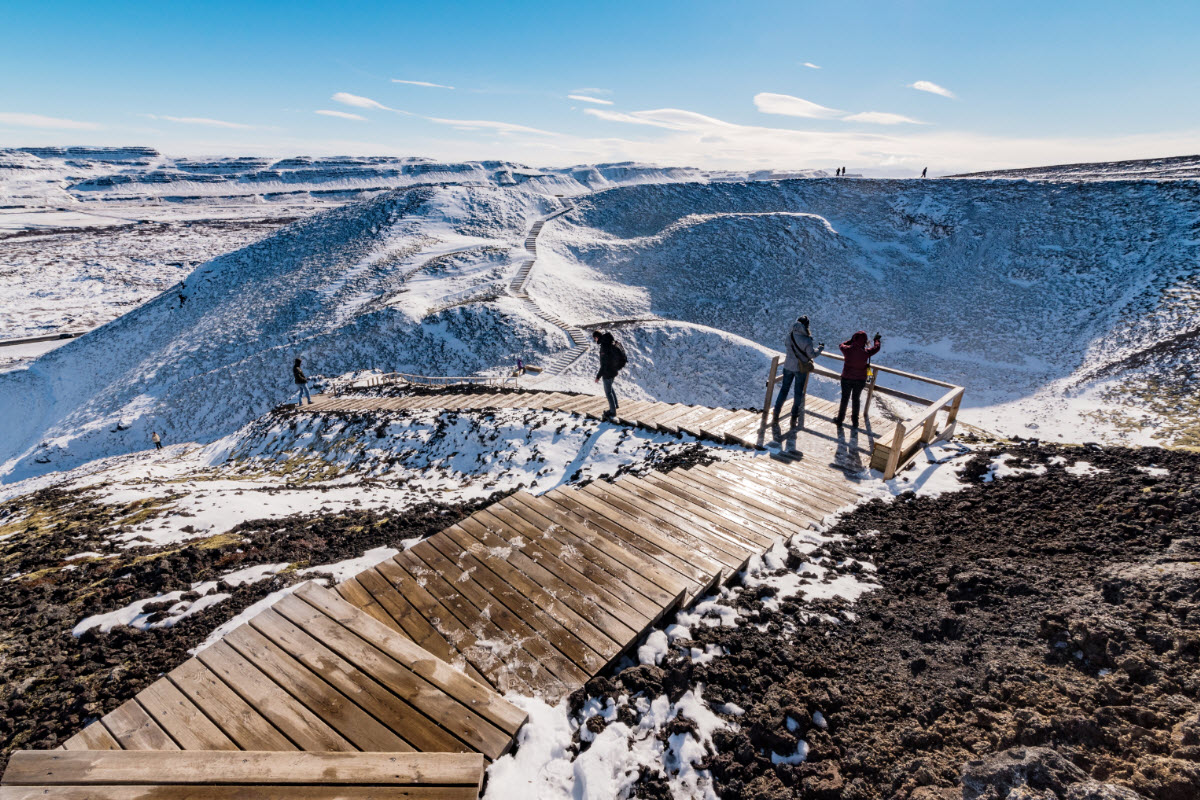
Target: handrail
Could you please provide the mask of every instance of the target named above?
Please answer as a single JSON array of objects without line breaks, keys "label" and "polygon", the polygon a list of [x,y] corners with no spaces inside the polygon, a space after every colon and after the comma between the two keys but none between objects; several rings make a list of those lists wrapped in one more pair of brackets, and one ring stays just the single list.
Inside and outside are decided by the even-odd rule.
[{"label": "handrail", "polygon": [[[936,400],[930,400],[898,390],[877,385],[872,377],[871,385],[872,393],[881,393],[927,407],[911,419],[897,421],[888,450],[887,462],[883,470],[884,479],[891,479],[903,464],[902,460],[905,440],[911,432],[922,427],[920,442],[932,442],[953,429],[965,389],[960,386],[924,376],[872,363],[875,374],[885,373],[949,389]],[[783,356],[773,355],[766,384],[766,396],[763,409],[762,426],[766,425],[779,366]],[[840,374],[814,364],[812,374],[836,380],[840,379]],[[937,414],[942,411],[947,411],[947,425],[939,432],[936,426]],[[836,361],[845,361],[843,356],[826,352],[818,354]],[[876,447],[881,446],[881,442],[876,442]]]}]

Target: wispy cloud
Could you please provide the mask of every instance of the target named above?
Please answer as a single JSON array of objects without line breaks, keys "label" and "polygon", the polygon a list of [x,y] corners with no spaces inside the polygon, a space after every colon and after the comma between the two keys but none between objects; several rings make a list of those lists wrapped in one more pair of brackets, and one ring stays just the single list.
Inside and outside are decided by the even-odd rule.
[{"label": "wispy cloud", "polygon": [[851,114],[841,118],[845,121],[864,122],[868,123],[885,125],[906,124],[927,124],[918,120],[895,113],[870,111]]},{"label": "wispy cloud", "polygon": [[360,121],[367,121],[367,118],[357,114],[347,112],[332,110],[327,110],[324,109],[315,111],[316,114],[344,119]]},{"label": "wispy cloud", "polygon": [[258,126],[202,117],[181,117],[166,115],[145,114],[150,119],[169,121],[175,123],[227,129],[254,130]]},{"label": "wispy cloud", "polygon": [[708,128],[737,127],[712,117],[689,111],[669,108],[628,113],[588,108],[583,112],[604,120],[657,127],[679,131],[699,130]]},{"label": "wispy cloud", "polygon": [[424,87],[431,88],[436,88],[452,90],[456,87],[441,84],[423,81],[406,80],[398,79],[391,79],[392,82],[402,84]]},{"label": "wispy cloud", "polygon": [[956,96],[952,91],[933,82],[922,80],[909,84],[909,88],[950,98],[956,98]]},{"label": "wispy cloud", "polygon": [[567,94],[568,99],[585,102],[604,105],[613,105],[613,101],[589,96],[581,94]]},{"label": "wispy cloud", "polygon": [[460,130],[468,131],[489,130],[502,134],[524,133],[548,136],[558,136],[556,133],[522,125],[497,121],[483,120],[463,120],[428,117],[423,118],[435,123],[452,126]]},{"label": "wispy cloud", "polygon": [[81,130],[98,130],[103,127],[96,123],[57,118],[36,114],[13,112],[0,112],[0,124],[4,124],[24,127],[46,129]]},{"label": "wispy cloud", "polygon": [[394,110],[372,99],[344,92],[337,92],[330,98],[336,102],[346,105],[359,108],[386,110],[391,111]]},{"label": "wispy cloud", "polygon": [[570,93],[574,94],[595,95],[609,95],[613,94],[612,90],[601,88],[589,87],[591,88],[578,88],[570,90]]},{"label": "wispy cloud", "polygon": [[755,95],[754,102],[759,111],[765,113],[798,117],[822,119],[837,118],[843,116],[846,112],[830,108],[793,96],[763,92]]},{"label": "wispy cloud", "polygon": [[821,67],[811,62],[802,62],[802,66],[812,69],[821,69]]}]

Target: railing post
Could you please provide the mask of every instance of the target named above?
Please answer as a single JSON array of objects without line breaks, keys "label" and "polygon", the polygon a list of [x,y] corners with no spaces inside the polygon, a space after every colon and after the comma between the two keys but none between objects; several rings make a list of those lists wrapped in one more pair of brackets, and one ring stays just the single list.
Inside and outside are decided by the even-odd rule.
[{"label": "railing post", "polygon": [[780,356],[777,355],[772,358],[766,382],[766,390],[762,415],[762,425],[765,426],[769,417],[774,386],[776,381],[776,376],[780,360]]},{"label": "railing post", "polygon": [[932,442],[935,438],[936,428],[937,410],[926,419],[923,427],[922,436],[922,441],[926,443]]},{"label": "railing post", "polygon": [[887,462],[883,476],[885,480],[889,480],[894,477],[902,452],[904,439],[906,434],[905,427],[903,422],[897,422]]},{"label": "railing post", "polygon": [[863,412],[864,420],[868,417],[871,404],[872,401],[878,374],[877,370],[871,369],[868,384],[868,390]]},{"label": "railing post", "polygon": [[948,428],[956,422],[958,412],[963,397],[964,391],[960,390],[956,395],[952,403],[951,409],[948,414],[947,425]]}]

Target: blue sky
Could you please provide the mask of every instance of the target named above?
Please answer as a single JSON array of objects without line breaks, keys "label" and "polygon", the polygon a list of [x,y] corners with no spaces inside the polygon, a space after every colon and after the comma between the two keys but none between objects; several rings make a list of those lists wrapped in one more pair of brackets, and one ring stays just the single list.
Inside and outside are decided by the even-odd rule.
[{"label": "blue sky", "polygon": [[1200,152],[1200,3],[1190,2],[742,2],[476,3],[6,2],[0,14],[0,146],[43,144],[148,144],[170,154],[401,154],[453,159],[505,158],[542,166],[632,159],[720,168],[827,168],[843,164],[869,174],[911,174],[928,165],[933,172]]}]

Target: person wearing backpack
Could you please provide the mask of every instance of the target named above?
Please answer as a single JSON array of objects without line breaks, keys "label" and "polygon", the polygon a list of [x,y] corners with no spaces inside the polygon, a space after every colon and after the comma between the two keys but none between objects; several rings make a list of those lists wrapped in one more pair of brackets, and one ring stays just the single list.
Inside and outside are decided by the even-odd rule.
[{"label": "person wearing backpack", "polygon": [[866,332],[860,330],[848,341],[841,344],[840,348],[844,358],[844,363],[841,378],[841,399],[839,413],[834,422],[840,429],[844,422],[848,404],[852,401],[852,427],[857,428],[859,424],[860,396],[867,383],[869,359],[881,349],[881,335],[876,332],[872,345],[867,345],[868,340]]},{"label": "person wearing backpack", "polygon": [[600,349],[599,358],[600,363],[595,382],[603,381],[604,392],[609,404],[609,409],[603,414],[602,419],[614,419],[619,404],[613,388],[613,382],[619,372],[627,363],[627,358],[623,349],[610,332],[593,331],[593,341],[598,344]]},{"label": "person wearing backpack", "polygon": [[309,405],[313,404],[307,385],[307,378],[301,367],[301,358],[296,358],[294,362],[293,371],[294,382],[298,388],[297,406],[302,405],[305,398],[307,398]]},{"label": "person wearing backpack", "polygon": [[814,345],[807,316],[800,316],[792,327],[785,343],[786,358],[783,367],[783,376],[781,380],[781,389],[774,407],[773,424],[778,424],[781,412],[790,387],[795,386],[791,418],[792,427],[804,427],[803,417],[808,378],[815,365],[815,359],[824,349],[824,344]]}]

